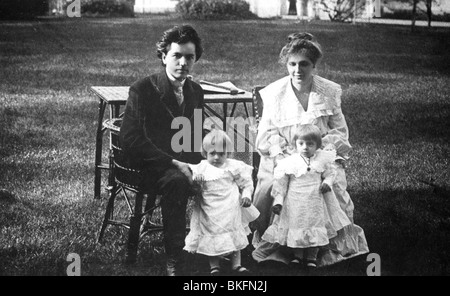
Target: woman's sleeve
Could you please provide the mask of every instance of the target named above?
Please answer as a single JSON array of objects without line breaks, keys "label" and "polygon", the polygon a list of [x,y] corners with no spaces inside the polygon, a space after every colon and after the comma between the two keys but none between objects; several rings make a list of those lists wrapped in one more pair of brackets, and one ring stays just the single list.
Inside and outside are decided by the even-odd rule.
[{"label": "woman's sleeve", "polygon": [[273,116],[273,112],[274,108],[268,104],[264,103],[265,106],[261,120],[258,126],[258,133],[256,139],[256,147],[260,154],[264,156],[270,157],[274,157],[279,154],[283,154],[283,149],[287,146],[287,142],[280,134],[278,128],[274,125],[272,120]]},{"label": "woman's sleeve", "polygon": [[352,148],[349,142],[349,133],[347,124],[344,115],[340,107],[334,110],[334,115],[329,116],[328,123],[328,127],[330,128],[327,133],[322,139],[322,143],[325,151],[329,148],[334,148],[337,152],[338,158],[349,159],[349,154]]},{"label": "woman's sleeve", "polygon": [[278,204],[282,205],[287,192],[289,179],[289,176],[285,174],[280,178],[274,179],[274,181],[271,192],[271,195],[274,199],[274,205]]}]

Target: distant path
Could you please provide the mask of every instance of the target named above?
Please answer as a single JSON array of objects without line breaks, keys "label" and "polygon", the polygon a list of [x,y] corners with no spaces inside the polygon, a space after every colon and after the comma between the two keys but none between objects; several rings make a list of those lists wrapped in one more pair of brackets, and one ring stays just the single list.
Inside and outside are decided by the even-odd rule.
[{"label": "distant path", "polygon": [[[411,26],[411,20],[403,20],[387,19],[373,18],[371,19],[356,19],[357,24],[358,23],[369,23],[384,24],[403,25],[407,25]],[[450,27],[450,22],[442,22],[432,21],[431,23],[431,27]],[[415,25],[418,26],[428,26],[428,22],[426,21],[420,20],[416,20]]]}]

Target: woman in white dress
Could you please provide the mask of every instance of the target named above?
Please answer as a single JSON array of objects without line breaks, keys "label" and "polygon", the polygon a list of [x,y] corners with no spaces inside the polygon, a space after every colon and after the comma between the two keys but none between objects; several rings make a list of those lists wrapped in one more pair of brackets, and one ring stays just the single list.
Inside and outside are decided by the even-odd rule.
[{"label": "woman in white dress", "polygon": [[194,182],[200,184],[202,194],[195,202],[190,224],[190,231],[185,240],[185,250],[192,253],[202,254],[209,257],[210,273],[215,276],[221,274],[220,261],[221,256],[230,256],[232,271],[238,274],[249,273],[247,269],[241,265],[241,250],[247,247],[249,243],[248,238],[250,231],[248,224],[256,219],[259,213],[250,201],[253,191],[252,171],[253,167],[248,165],[241,161],[229,158],[228,156],[232,150],[231,140],[224,131],[214,129],[204,137],[202,145],[202,155],[206,158],[197,165],[190,165],[193,172]]},{"label": "woman in white dress", "polygon": [[270,84],[260,91],[264,106],[262,117],[258,127],[256,146],[261,158],[253,202],[261,214],[254,224],[256,229],[253,239],[253,244],[256,248],[252,256],[258,262],[268,259],[280,260],[284,263],[286,259],[276,255],[277,247],[260,240],[270,223],[273,200],[270,194],[273,182],[274,168],[280,160],[291,154],[288,143],[292,142],[294,132],[299,125],[306,124],[314,124],[320,129],[322,136],[322,146],[327,148],[336,150],[337,156],[333,165],[337,173],[332,189],[342,209],[352,223],[344,228],[329,244],[329,251],[319,258],[319,265],[328,265],[350,257],[369,252],[363,229],[353,223],[353,203],[346,189],[345,163],[352,148],[350,144],[347,123],[341,109],[341,99],[342,89],[338,84],[314,74],[316,66],[322,57],[322,51],[314,36],[308,33],[293,33],[288,37],[288,41],[280,53],[280,62],[286,65],[289,75],[282,78]]}]

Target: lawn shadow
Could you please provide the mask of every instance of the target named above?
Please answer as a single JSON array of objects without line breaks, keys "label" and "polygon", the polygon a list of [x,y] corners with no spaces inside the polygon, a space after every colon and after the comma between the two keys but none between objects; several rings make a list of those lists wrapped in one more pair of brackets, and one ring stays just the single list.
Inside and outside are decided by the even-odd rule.
[{"label": "lawn shadow", "polygon": [[351,195],[355,205],[355,223],[359,225],[364,229],[370,252],[379,254],[381,258],[382,275],[449,275],[450,271],[448,267],[450,260],[450,254],[448,250],[450,243],[450,207],[448,201],[448,191],[447,196],[435,194],[432,189],[404,190],[379,190],[361,189]]}]

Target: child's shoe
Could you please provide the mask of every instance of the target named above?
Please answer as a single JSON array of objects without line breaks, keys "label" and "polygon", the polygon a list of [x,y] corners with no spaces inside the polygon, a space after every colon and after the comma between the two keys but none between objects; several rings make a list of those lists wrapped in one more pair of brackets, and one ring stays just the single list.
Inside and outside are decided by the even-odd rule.
[{"label": "child's shoe", "polygon": [[315,260],[307,260],[306,263],[306,267],[309,268],[313,269],[317,268],[317,261]]},{"label": "child's shoe", "polygon": [[213,267],[212,269],[211,267],[210,274],[212,276],[219,276],[223,273],[221,273],[221,269],[218,267]]},{"label": "child's shoe", "polygon": [[307,275],[312,276],[316,276],[317,274],[317,261],[315,260],[306,260],[306,269]]},{"label": "child's shoe", "polygon": [[237,266],[237,267],[233,269],[233,273],[235,273],[236,275],[240,275],[242,276],[251,274],[250,273],[250,271],[246,268],[242,266]]}]

